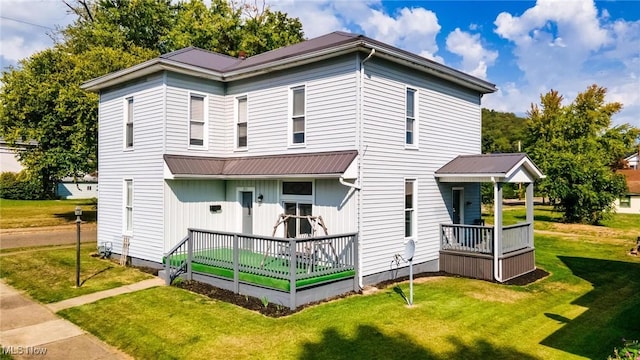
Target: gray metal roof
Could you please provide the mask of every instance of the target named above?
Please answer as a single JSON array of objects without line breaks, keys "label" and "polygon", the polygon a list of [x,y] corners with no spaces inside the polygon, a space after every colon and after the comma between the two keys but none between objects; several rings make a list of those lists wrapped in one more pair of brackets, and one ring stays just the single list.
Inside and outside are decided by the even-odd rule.
[{"label": "gray metal roof", "polygon": [[454,159],[439,169],[435,173],[440,175],[449,174],[506,174],[517,165],[522,160],[529,157],[523,153],[507,153],[503,154],[489,154],[467,155],[459,156]]},{"label": "gray metal roof", "polygon": [[221,72],[226,68],[230,68],[235,64],[242,61],[240,59],[194,47],[188,47],[167,54],[161,55],[160,58],[174,61],[199,67],[214,71]]},{"label": "gray metal roof", "polygon": [[338,176],[344,173],[357,155],[357,150],[280,155],[235,157],[229,158],[174,155],[164,155],[164,160],[173,176],[206,176],[221,177],[244,176],[285,176],[308,175],[333,175]]},{"label": "gray metal roof", "polygon": [[91,80],[82,85],[84,89],[95,91],[154,72],[166,70],[186,73],[190,75],[214,78],[220,81],[228,81],[314,62],[330,57],[356,51],[368,52],[375,50],[376,55],[434,76],[448,80],[482,93],[490,93],[496,91],[495,85],[491,83],[412,53],[361,35],[342,32],[333,32],[328,34],[250,57],[243,60],[201,49],[191,47],[172,52],[138,65]]}]

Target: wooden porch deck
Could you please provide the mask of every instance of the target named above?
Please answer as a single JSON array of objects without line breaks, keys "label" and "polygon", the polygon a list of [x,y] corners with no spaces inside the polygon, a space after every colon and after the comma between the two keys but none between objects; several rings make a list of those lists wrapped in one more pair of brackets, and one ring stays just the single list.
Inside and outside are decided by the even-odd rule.
[{"label": "wooden porch deck", "polygon": [[164,275],[168,284],[179,276],[209,283],[232,291],[262,298],[266,296],[270,301],[287,305],[293,309],[302,304],[357,290],[356,269],[357,234],[347,234],[296,239],[288,239],[195,229],[189,229],[187,236],[166,254],[163,260],[165,265]]},{"label": "wooden porch deck", "polygon": [[[492,281],[498,278],[503,282],[535,270],[535,253],[533,243],[533,227],[531,223],[521,223],[514,225],[502,227],[499,238],[495,236],[495,228],[491,226],[441,224],[440,229],[441,248],[440,253],[440,270],[452,274]],[[498,239],[499,247],[494,249],[496,239]],[[500,277],[495,277],[497,269]]]}]

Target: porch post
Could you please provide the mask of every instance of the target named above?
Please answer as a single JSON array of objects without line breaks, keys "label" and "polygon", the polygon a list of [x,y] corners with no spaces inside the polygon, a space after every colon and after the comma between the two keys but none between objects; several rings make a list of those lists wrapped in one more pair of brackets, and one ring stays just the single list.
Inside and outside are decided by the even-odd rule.
[{"label": "porch post", "polygon": [[297,290],[296,287],[297,269],[296,264],[297,266],[296,251],[296,243],[295,239],[289,239],[289,252],[290,250],[289,259],[290,257],[289,264],[289,269],[290,279],[289,277],[290,285],[290,309],[295,310],[297,306],[296,301],[296,294]]},{"label": "porch post", "polygon": [[192,267],[193,253],[193,249],[194,235],[193,230],[189,229],[189,237],[187,241],[187,280],[193,280],[192,275]]},{"label": "porch post", "polygon": [[502,253],[502,204],[503,200],[502,183],[494,181],[494,242],[493,246],[494,268],[494,278],[501,283],[502,279],[500,268],[499,257]]},{"label": "porch post", "polygon": [[533,192],[534,182],[529,182],[531,183],[527,183],[526,192],[526,221],[530,224],[528,234],[529,236],[528,243],[530,247],[533,247],[534,243],[533,225],[534,221],[534,217],[533,206],[534,202],[533,197]]},{"label": "porch post", "polygon": [[234,289],[234,293],[238,294],[239,292],[239,242],[238,235],[234,233],[233,238],[233,272]]}]

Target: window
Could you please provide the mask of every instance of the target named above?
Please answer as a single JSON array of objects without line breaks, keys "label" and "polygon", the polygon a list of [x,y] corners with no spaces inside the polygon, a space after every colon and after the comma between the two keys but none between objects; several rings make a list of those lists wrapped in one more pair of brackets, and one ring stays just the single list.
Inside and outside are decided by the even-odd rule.
[{"label": "window", "polygon": [[414,236],[415,212],[415,189],[414,191],[415,184],[415,180],[405,180],[405,236],[406,238]]},{"label": "window", "polygon": [[128,178],[125,182],[125,204],[124,208],[125,216],[125,231],[130,233],[133,229],[133,181]]},{"label": "window", "polygon": [[133,140],[133,126],[134,122],[133,103],[133,98],[126,98],[126,106],[125,129],[125,148],[132,148],[134,143]]},{"label": "window", "polygon": [[416,124],[415,103],[415,96],[416,90],[408,88],[407,87],[406,94],[406,145],[415,145],[416,140],[415,131]]},{"label": "window", "polygon": [[291,89],[292,95],[292,140],[291,138],[292,144],[305,144],[305,89],[304,85],[299,87],[293,88]]},{"label": "window", "polygon": [[[306,218],[292,218],[287,219],[286,234],[286,238],[296,238],[303,234],[312,234],[311,223]],[[284,204],[285,214],[289,215],[308,216],[312,215],[312,204],[305,203],[291,202],[286,201]]]},{"label": "window", "polygon": [[205,135],[205,97],[198,95],[190,95],[189,130],[189,146],[203,147]]},{"label": "window", "polygon": [[90,185],[88,185],[87,188],[87,190],[92,190],[92,186]]},{"label": "window", "polygon": [[237,99],[237,148],[247,148],[247,96],[238,98]]},{"label": "window", "polygon": [[283,195],[312,195],[312,182],[308,181],[309,182],[282,182],[282,191]]},{"label": "window", "polygon": [[625,196],[621,196],[620,199],[620,207],[623,208],[630,208],[631,204],[631,197],[627,195]]}]

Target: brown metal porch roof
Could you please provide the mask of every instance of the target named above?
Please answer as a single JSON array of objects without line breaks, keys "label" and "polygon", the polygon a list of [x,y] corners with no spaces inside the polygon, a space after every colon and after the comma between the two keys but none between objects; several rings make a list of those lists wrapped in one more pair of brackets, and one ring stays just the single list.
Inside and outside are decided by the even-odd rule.
[{"label": "brown metal porch roof", "polygon": [[436,177],[442,179],[447,178],[452,179],[458,177],[478,178],[481,179],[492,177],[499,178],[505,178],[510,176],[521,168],[525,169],[535,178],[544,178],[543,174],[526,154],[522,153],[507,153],[503,154],[488,154],[466,155],[458,156],[433,173]]},{"label": "brown metal porch roof", "polygon": [[233,157],[226,158],[176,155],[164,154],[164,160],[171,174],[177,177],[206,176],[214,177],[273,176],[300,176],[309,175],[338,176],[344,173],[357,155],[357,150],[342,151],[261,156]]}]

